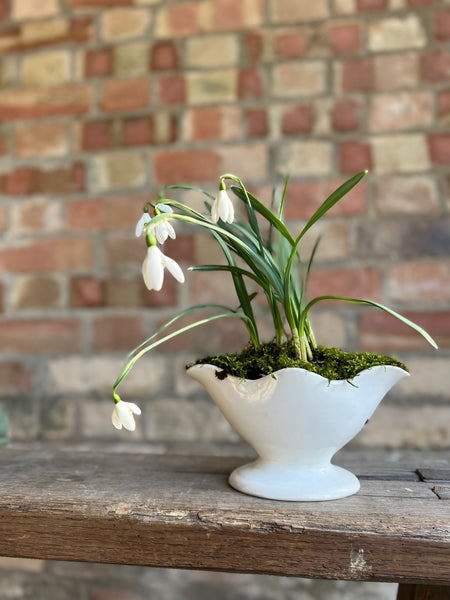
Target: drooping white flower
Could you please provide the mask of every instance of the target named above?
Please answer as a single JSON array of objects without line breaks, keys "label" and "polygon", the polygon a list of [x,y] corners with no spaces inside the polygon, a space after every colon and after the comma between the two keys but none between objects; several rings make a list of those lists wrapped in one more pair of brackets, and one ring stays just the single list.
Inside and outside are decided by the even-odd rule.
[{"label": "drooping white flower", "polygon": [[153,230],[156,238],[159,243],[162,244],[166,241],[168,237],[175,239],[176,235],[175,231],[173,227],[169,221],[167,221],[158,224],[152,227],[151,223],[149,228]]},{"label": "drooping white flower", "polygon": [[[162,244],[166,241],[168,237],[175,239],[176,237],[176,233],[171,223],[168,221],[161,222],[155,225],[151,223],[153,219],[145,212],[136,226],[136,236],[140,236],[143,232],[145,228],[148,232],[150,231],[154,234],[158,242]],[[161,204],[155,210],[157,216],[160,212],[167,213],[172,213],[173,211],[171,207],[167,205]]]},{"label": "drooping white flower", "polygon": [[145,225],[151,222],[151,218],[148,212],[143,212],[143,213],[136,225],[136,227],[135,231],[136,237],[140,237],[144,231]]},{"label": "drooping white flower", "polygon": [[139,415],[141,414],[141,410],[136,404],[120,400],[115,403],[112,415],[112,423],[116,429],[122,429],[122,425],[126,429],[130,431],[135,431],[136,425],[133,414]]},{"label": "drooping white flower", "polygon": [[213,222],[216,223],[218,222],[219,218],[228,223],[232,223],[234,219],[234,207],[232,202],[226,190],[227,189],[220,189],[212,205],[211,212],[211,217]]},{"label": "drooping white flower", "polygon": [[181,268],[176,261],[163,254],[157,245],[150,245],[147,250],[147,253],[142,266],[142,272],[145,284],[148,289],[158,291],[162,288],[164,277],[164,268],[167,268],[174,278],[182,284],[185,280],[183,272]]}]

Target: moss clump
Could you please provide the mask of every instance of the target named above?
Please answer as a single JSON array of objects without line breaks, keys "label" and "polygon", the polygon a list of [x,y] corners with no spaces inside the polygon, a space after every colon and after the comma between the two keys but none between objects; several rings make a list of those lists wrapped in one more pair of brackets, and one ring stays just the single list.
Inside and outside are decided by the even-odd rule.
[{"label": "moss clump", "polygon": [[222,355],[210,356],[199,359],[194,364],[212,364],[223,370],[216,375],[220,378],[224,378],[228,375],[233,375],[245,379],[257,379],[283,368],[292,367],[302,368],[316,373],[330,380],[350,380],[363,370],[378,365],[392,365],[407,370],[404,364],[394,358],[385,355],[366,352],[351,352],[320,346],[313,351],[313,358],[311,362],[307,362],[297,359],[293,342],[289,341],[280,346],[273,342],[265,343],[257,347],[250,344],[246,346],[242,352]]}]

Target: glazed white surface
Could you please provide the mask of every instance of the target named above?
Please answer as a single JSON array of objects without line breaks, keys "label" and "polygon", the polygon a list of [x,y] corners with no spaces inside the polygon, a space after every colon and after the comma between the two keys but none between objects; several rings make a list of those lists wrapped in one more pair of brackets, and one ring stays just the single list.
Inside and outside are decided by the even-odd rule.
[{"label": "glazed white surface", "polygon": [[230,424],[257,452],[259,459],[234,471],[230,477],[230,485],[246,493],[279,500],[322,500],[343,497],[357,492],[360,484],[354,475],[330,464],[333,455],[357,434],[371,416],[384,396],[399,380],[408,375],[406,371],[394,366],[376,366],[361,372],[350,382],[346,380],[329,381],[320,375],[302,369],[292,368],[281,370],[257,380],[244,380],[230,375],[221,380],[216,377],[218,367],[206,364],[192,366],[186,373],[204,386]]}]

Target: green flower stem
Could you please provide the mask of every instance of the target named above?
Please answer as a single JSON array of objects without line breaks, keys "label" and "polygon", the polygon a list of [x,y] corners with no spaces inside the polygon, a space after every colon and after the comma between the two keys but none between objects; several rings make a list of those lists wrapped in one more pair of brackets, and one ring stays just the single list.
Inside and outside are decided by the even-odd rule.
[{"label": "green flower stem", "polygon": [[296,327],[291,327],[293,341],[297,357],[300,359],[305,360],[306,353],[302,345],[302,340],[299,335],[299,333]]}]

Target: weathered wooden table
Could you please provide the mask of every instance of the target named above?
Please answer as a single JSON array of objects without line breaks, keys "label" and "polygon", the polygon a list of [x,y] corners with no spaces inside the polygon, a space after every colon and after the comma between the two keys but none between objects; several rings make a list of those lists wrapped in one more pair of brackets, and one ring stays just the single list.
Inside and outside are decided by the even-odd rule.
[{"label": "weathered wooden table", "polygon": [[337,501],[310,503],[292,503],[272,501],[245,496],[230,489],[227,484],[227,472],[245,461],[241,458],[55,451],[51,449],[19,450],[3,448],[0,453],[0,555],[5,556],[258,573],[315,578],[369,581],[400,582],[398,599],[405,600],[450,600],[450,466],[435,467],[418,464],[396,464],[346,463],[361,478],[362,488],[357,495]]}]

